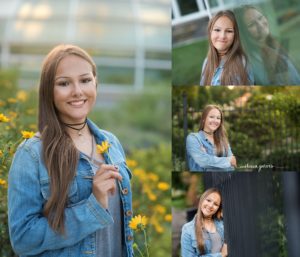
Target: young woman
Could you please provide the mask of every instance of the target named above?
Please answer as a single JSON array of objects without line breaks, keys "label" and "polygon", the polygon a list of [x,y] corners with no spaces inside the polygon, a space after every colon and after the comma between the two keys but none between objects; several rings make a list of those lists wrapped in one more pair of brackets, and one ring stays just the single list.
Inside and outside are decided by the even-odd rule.
[{"label": "young woman", "polygon": [[[96,66],[90,56],[83,50],[78,47],[70,45],[59,45],[52,50],[45,59],[41,73],[39,93],[39,108],[38,125],[39,131],[33,138],[25,140],[17,149],[9,174],[8,205],[9,227],[11,241],[14,251],[21,256],[50,256],[63,257],[68,256],[77,257],[88,256],[93,257],[108,256],[112,257],[121,256],[132,256],[132,232],[128,225],[132,215],[130,180],[130,172],[125,163],[125,156],[121,145],[116,137],[109,132],[100,129],[91,121],[87,117],[96,100],[97,89]],[[97,145],[107,141],[109,145],[108,153],[99,153],[96,149]]]},{"label": "young woman", "polygon": [[214,105],[208,105],[204,108],[200,122],[200,127],[199,132],[195,133],[190,133],[187,138],[186,142],[187,158],[188,165],[190,171],[232,171],[236,166],[236,159],[233,155],[227,138],[226,131],[224,125],[224,119],[223,114],[221,110],[218,106]]},{"label": "young woman", "polygon": [[185,224],[182,229],[181,240],[181,257],[226,257],[228,254],[227,245],[224,241],[224,227],[223,222],[221,218],[222,214],[222,202],[221,195],[218,189],[214,188],[210,188],[203,193],[199,201],[197,213],[192,221]]},{"label": "young woman", "polygon": [[209,44],[209,48],[207,56],[203,64],[200,85],[253,85],[254,81],[252,73],[247,63],[247,57],[243,50],[240,39],[238,25],[232,11],[220,11],[211,19],[208,25]]},{"label": "young woman", "polygon": [[253,68],[253,72],[256,84],[265,85],[296,85],[300,84],[300,76],[299,72],[289,57],[287,52],[275,38],[271,34],[268,20],[267,19],[260,10],[253,6],[247,5],[246,6],[236,9],[235,12],[237,18],[240,26],[241,36],[244,45],[247,51],[250,63]]}]

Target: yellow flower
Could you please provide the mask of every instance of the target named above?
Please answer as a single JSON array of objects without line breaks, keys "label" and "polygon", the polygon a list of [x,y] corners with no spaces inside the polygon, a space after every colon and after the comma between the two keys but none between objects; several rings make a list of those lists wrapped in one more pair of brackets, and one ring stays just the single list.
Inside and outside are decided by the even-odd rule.
[{"label": "yellow flower", "polygon": [[147,222],[147,217],[145,216],[138,215],[134,217],[133,217],[129,223],[129,227],[134,230],[144,230],[146,226],[148,221]]},{"label": "yellow flower", "polygon": [[28,99],[28,95],[26,91],[22,90],[21,90],[17,92],[17,94],[16,98],[21,101],[24,102]]},{"label": "yellow flower", "polygon": [[157,175],[153,173],[149,173],[148,176],[149,179],[155,182],[159,180],[159,179],[158,175]]},{"label": "yellow flower", "polygon": [[150,201],[156,201],[157,200],[157,196],[152,193],[153,192],[148,192],[147,194]]},{"label": "yellow flower", "polygon": [[157,188],[163,191],[164,191],[168,190],[170,186],[169,185],[168,183],[164,182],[159,182],[157,186]]},{"label": "yellow flower", "polygon": [[136,161],[131,159],[127,159],[126,162],[128,167],[131,168],[135,168],[137,166],[137,162]]},{"label": "yellow flower", "polygon": [[13,98],[8,98],[7,101],[9,103],[14,104],[12,103],[17,103],[17,99]]},{"label": "yellow flower", "polygon": [[9,122],[9,118],[3,114],[1,112],[0,114],[0,122]]},{"label": "yellow flower", "polygon": [[22,135],[22,136],[24,139],[28,139],[34,136],[35,133],[31,131],[21,131]]},{"label": "yellow flower", "polygon": [[171,214],[167,214],[166,216],[165,214],[164,220],[170,222],[172,221],[172,215]]},{"label": "yellow flower", "polygon": [[154,225],[156,232],[161,233],[165,232],[164,231],[164,228],[158,224],[156,224]]},{"label": "yellow flower", "polygon": [[1,179],[0,180],[0,185],[2,186],[6,186],[7,184],[7,182],[5,180]]},{"label": "yellow flower", "polygon": [[3,155],[3,151],[1,149],[0,151],[0,157],[4,156]]},{"label": "yellow flower", "polygon": [[154,207],[154,210],[161,214],[164,214],[166,211],[166,207],[162,205],[158,204]]},{"label": "yellow flower", "polygon": [[159,221],[153,216],[152,221],[151,219],[151,223],[154,227],[157,233],[162,233],[164,232],[164,228],[161,226]]},{"label": "yellow flower", "polygon": [[9,115],[11,118],[12,119],[14,119],[19,115],[15,112],[11,111],[10,110]]},{"label": "yellow flower", "polygon": [[108,150],[110,146],[111,145],[107,142],[109,141],[102,141],[101,145],[97,144],[97,149],[98,153],[102,154],[108,152]]}]

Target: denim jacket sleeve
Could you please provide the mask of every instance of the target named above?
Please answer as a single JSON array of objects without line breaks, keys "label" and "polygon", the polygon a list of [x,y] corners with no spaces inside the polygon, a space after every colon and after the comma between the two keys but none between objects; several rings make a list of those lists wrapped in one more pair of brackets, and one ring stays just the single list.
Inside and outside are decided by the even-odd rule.
[{"label": "denim jacket sleeve", "polygon": [[228,157],[219,157],[206,153],[206,152],[203,145],[200,140],[199,140],[195,134],[191,133],[192,134],[189,134],[186,141],[186,145],[187,153],[190,157],[199,167],[206,168],[213,168],[230,169],[232,168],[230,162],[230,157],[232,154],[231,150],[229,147]]},{"label": "denim jacket sleeve", "polygon": [[12,246],[16,253],[20,255],[33,255],[41,253],[47,250],[53,250],[72,246],[97,230],[113,223],[112,218],[106,209],[102,208],[92,193],[87,199],[66,207],[65,212],[65,235],[61,235],[55,232],[50,228],[46,218],[43,215],[43,208],[45,201],[41,192],[41,187],[39,179],[39,171],[42,167],[40,154],[25,143],[20,146],[15,155],[9,174],[8,204],[9,229]]},{"label": "denim jacket sleeve", "polygon": [[197,247],[197,243],[195,234],[194,229],[194,222],[192,227],[191,224],[188,223],[184,225],[182,229],[181,240],[181,256],[184,257],[222,257],[221,253],[209,253],[201,255]]}]

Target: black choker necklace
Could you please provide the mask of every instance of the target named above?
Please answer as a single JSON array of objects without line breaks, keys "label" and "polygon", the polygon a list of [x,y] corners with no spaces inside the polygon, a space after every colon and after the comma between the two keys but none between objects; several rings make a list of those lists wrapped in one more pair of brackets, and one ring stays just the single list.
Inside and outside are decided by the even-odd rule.
[{"label": "black choker necklace", "polygon": [[215,134],[213,133],[215,132],[208,132],[204,130],[203,130],[206,134],[211,135]]},{"label": "black choker necklace", "polygon": [[[77,130],[78,131],[78,135],[81,136],[82,134],[81,130],[85,127],[87,123],[87,119],[85,119],[85,121],[81,123],[73,124],[69,124],[62,122],[64,125],[74,130]],[[74,126],[81,126],[80,128],[72,127]]]}]

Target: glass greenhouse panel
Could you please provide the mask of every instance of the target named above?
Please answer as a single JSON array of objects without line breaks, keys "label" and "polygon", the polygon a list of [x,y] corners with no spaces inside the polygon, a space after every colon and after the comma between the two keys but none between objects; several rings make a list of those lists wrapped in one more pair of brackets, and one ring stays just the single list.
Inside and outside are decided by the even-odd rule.
[{"label": "glass greenhouse panel", "polygon": [[85,18],[89,19],[91,18],[95,18],[95,17],[100,20],[107,19],[131,19],[134,15],[131,2],[124,1],[124,2],[117,1],[117,2],[108,1],[86,0],[84,1],[80,1],[76,13],[76,17],[81,18]]},{"label": "glass greenhouse panel", "polygon": [[122,47],[120,48],[129,47],[135,47],[135,31],[134,27],[130,24],[126,23],[121,24],[123,23],[102,22],[78,21],[77,24],[77,29],[75,39],[75,41],[79,42],[88,43],[92,45],[103,46],[107,45],[111,48],[116,47]]}]

